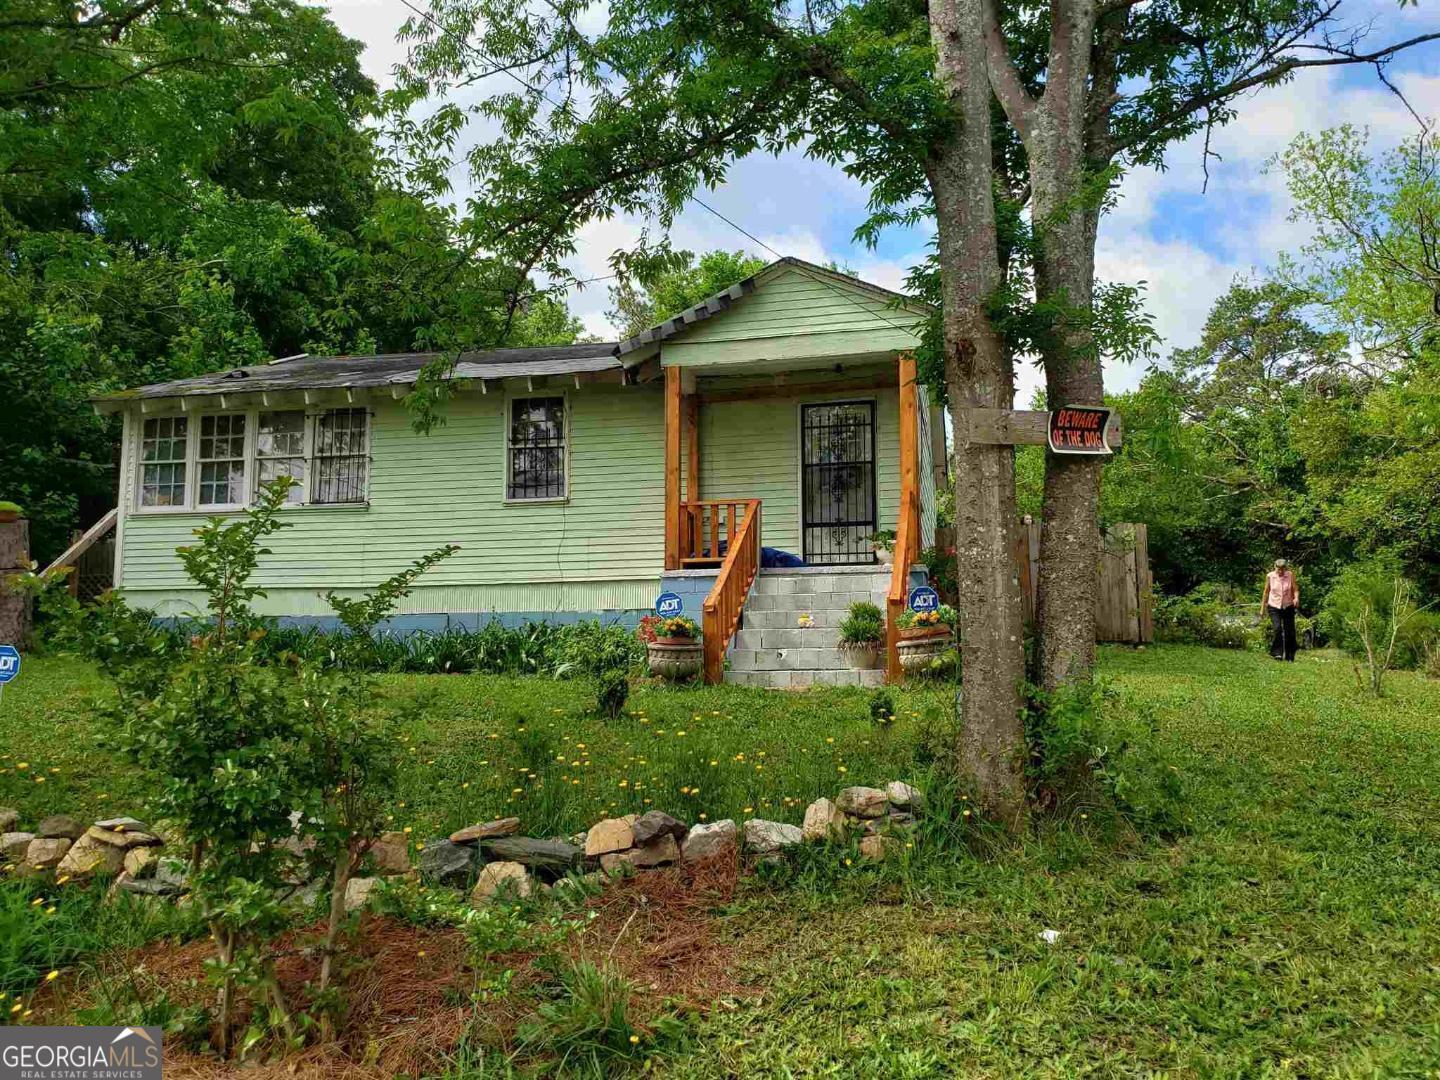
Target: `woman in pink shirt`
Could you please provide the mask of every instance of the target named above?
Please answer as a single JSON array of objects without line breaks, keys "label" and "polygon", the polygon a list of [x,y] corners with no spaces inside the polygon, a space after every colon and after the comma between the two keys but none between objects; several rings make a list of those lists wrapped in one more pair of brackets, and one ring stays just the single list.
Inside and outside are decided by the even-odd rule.
[{"label": "woman in pink shirt", "polygon": [[1271,656],[1277,660],[1294,661],[1296,652],[1296,635],[1295,622],[1299,599],[1298,586],[1286,560],[1282,558],[1275,561],[1274,570],[1267,574],[1262,601],[1262,614],[1268,615],[1272,626]]}]

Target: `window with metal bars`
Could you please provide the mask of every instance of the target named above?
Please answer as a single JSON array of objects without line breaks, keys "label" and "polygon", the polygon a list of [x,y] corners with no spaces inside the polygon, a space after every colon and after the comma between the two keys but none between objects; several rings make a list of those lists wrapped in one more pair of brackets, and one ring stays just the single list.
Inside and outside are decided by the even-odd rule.
[{"label": "window with metal bars", "polygon": [[202,507],[242,505],[245,501],[245,434],[246,418],[244,414],[222,414],[201,416],[197,458],[198,468],[198,505]]},{"label": "window with metal bars", "polygon": [[314,464],[311,501],[318,504],[360,503],[365,501],[368,466],[367,436],[368,412],[362,408],[328,410],[316,417]]},{"label": "window with metal bars", "polygon": [[507,498],[511,500],[564,499],[568,493],[565,401],[563,397],[511,399],[507,460]]},{"label": "window with metal bars", "polygon": [[188,417],[154,417],[144,421],[141,442],[141,470],[140,505],[150,507],[184,506],[186,502],[186,467],[188,444]]}]

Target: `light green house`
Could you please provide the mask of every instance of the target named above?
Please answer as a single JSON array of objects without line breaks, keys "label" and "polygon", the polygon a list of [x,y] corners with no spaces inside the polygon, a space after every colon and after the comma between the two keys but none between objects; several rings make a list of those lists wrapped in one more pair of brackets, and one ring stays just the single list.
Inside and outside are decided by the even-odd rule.
[{"label": "light green house", "polygon": [[262,481],[281,475],[296,476],[289,527],[275,536],[255,578],[268,592],[258,609],[288,620],[326,622],[332,614],[320,594],[370,588],[428,550],[453,542],[461,551],[426,575],[393,624],[399,630],[476,624],[488,620],[638,619],[666,589],[680,593],[697,618],[747,507],[759,499],[758,541],[770,553],[789,552],[810,567],[841,567],[881,576],[869,537],[897,526],[905,461],[901,432],[910,430],[921,538],[933,533],[935,472],[945,461],[942,424],[917,387],[911,422],[902,417],[902,355],[914,346],[926,309],[886,290],[799,260],[785,259],[682,314],[626,342],[489,351],[460,356],[444,423],[425,435],[413,430],[404,402],[428,356],[298,358],[108,395],[96,407],[124,416],[114,583],[131,602],[165,615],[193,613],[201,607],[174,553],[204,518],[249,504]]}]

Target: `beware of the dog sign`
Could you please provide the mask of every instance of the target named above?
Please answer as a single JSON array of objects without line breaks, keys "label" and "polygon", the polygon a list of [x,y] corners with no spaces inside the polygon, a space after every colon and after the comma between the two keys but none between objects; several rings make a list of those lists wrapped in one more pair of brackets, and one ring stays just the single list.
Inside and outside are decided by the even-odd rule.
[{"label": "beware of the dog sign", "polygon": [[1094,406],[1069,406],[1049,412],[1048,444],[1051,451],[1059,454],[1108,455],[1112,453],[1108,440],[1111,412],[1109,408]]}]

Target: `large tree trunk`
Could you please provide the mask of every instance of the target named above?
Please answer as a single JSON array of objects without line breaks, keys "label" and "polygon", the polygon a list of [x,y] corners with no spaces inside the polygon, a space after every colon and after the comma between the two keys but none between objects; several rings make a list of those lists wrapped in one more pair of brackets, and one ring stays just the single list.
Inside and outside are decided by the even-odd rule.
[{"label": "large tree trunk", "polygon": [[[1028,102],[1009,90],[1029,159],[1033,196],[1032,215],[1037,241],[1034,257],[1036,302],[1055,322],[1041,344],[1048,408],[1103,402],[1102,368],[1089,325],[1094,293],[1094,255],[1100,192],[1087,192],[1086,144],[1095,0],[1056,0],[1051,9],[1052,24],[1045,91],[1038,102]],[[1047,453],[1037,589],[1038,663],[1040,684],[1046,691],[1089,675],[1095,659],[1095,613],[1100,545],[1098,510],[1101,463],[1098,459]]]},{"label": "large tree trunk", "polygon": [[945,363],[948,394],[955,421],[956,538],[959,600],[962,623],[962,675],[960,763],[982,808],[1014,831],[1024,826],[1026,806],[1023,777],[1024,735],[1020,706],[1024,669],[1021,595],[1013,561],[1016,518],[1013,451],[1009,448],[967,443],[967,408],[1010,408],[1013,400],[1013,371],[1010,358],[989,320],[985,306],[999,282],[991,169],[990,90],[985,73],[980,0],[931,0],[931,31],[937,54],[937,75],[957,116],[953,136],[938,151],[928,170],[936,210],[942,278]]}]

